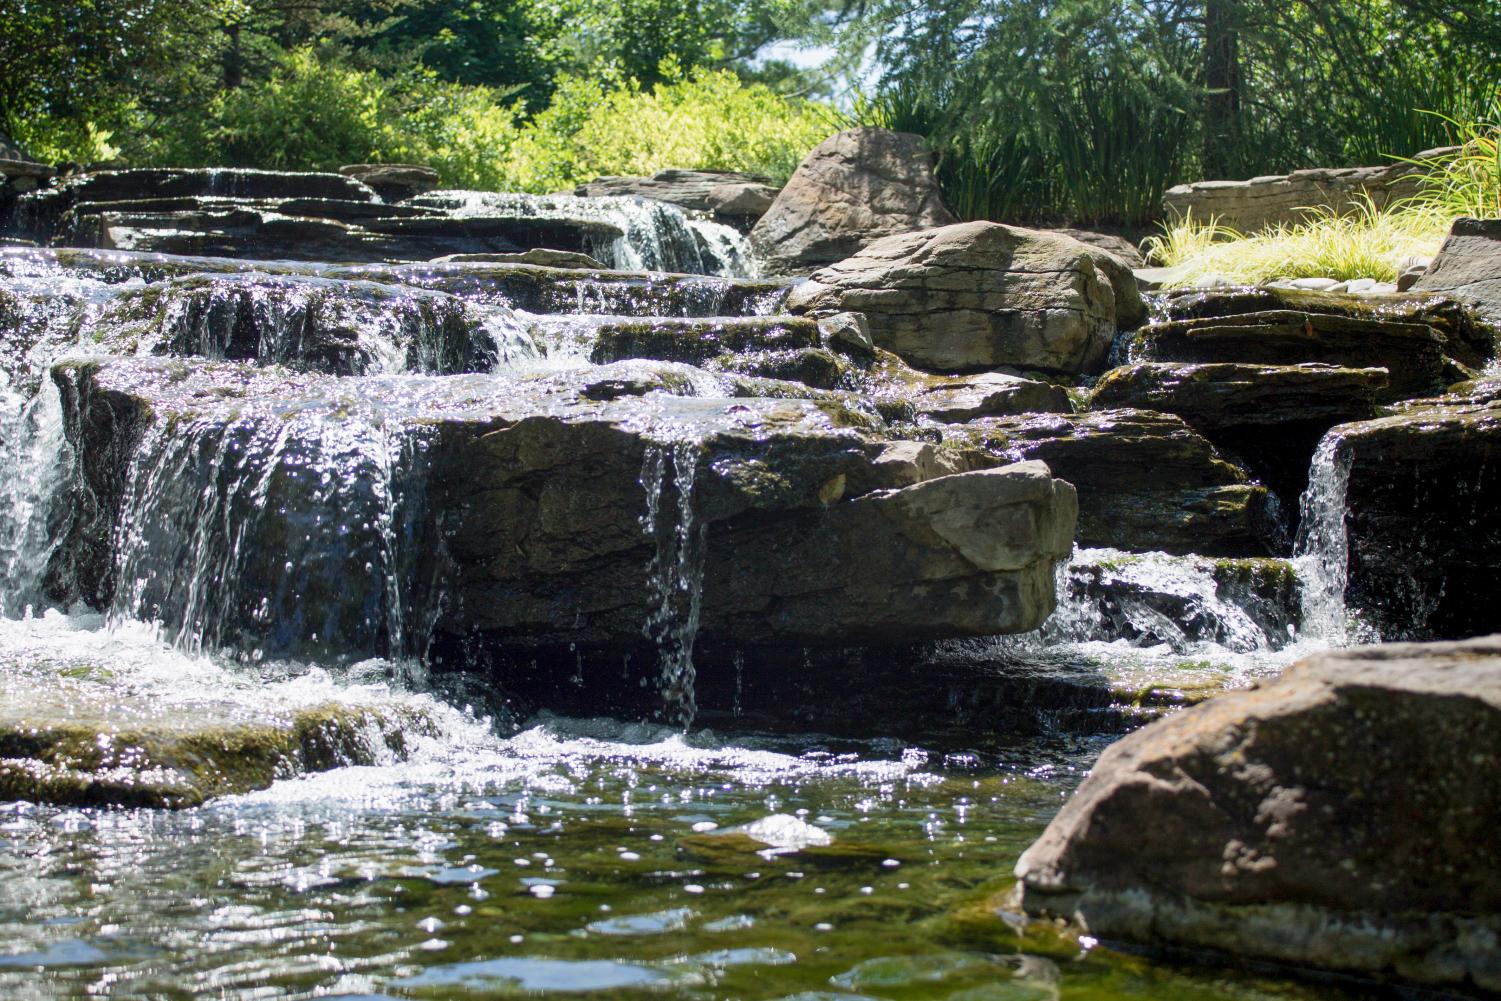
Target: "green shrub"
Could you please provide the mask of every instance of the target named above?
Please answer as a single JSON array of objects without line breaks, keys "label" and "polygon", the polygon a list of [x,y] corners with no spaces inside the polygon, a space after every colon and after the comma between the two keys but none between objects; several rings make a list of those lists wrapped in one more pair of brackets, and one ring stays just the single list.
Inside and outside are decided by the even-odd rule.
[{"label": "green shrub", "polygon": [[1461,121],[1442,115],[1435,116],[1450,124],[1457,149],[1422,161],[1427,173],[1420,191],[1408,203],[1415,208],[1426,208],[1450,217],[1501,218],[1501,101],[1494,103],[1488,119]]},{"label": "green shrub", "polygon": [[417,162],[438,168],[445,185],[490,190],[553,192],[608,174],[650,174],[667,167],[740,170],[783,183],[809,149],[841,126],[837,114],[825,105],[784,98],[762,84],[744,83],[730,71],[698,70],[685,74],[669,63],[662,70],[665,80],[649,90],[628,79],[565,77],[558,80],[551,104],[527,120],[513,90],[444,82],[431,71],[416,67],[390,77],[344,64],[329,51],[308,47],[287,51],[266,80],[217,94],[204,111],[181,112],[150,130],[154,136],[130,151],[134,163],[174,166],[239,166],[275,169],[324,170],[355,162]]},{"label": "green shrub", "polygon": [[762,84],[746,84],[730,71],[700,69],[685,75],[670,65],[663,68],[664,81],[647,90],[630,80],[619,83],[573,77],[561,79],[549,107],[525,124],[510,152],[509,178],[518,190],[557,191],[605,175],[648,175],[668,167],[740,171],[765,176],[774,183],[783,184],[811,148],[841,127],[839,116],[827,106],[784,98]]}]

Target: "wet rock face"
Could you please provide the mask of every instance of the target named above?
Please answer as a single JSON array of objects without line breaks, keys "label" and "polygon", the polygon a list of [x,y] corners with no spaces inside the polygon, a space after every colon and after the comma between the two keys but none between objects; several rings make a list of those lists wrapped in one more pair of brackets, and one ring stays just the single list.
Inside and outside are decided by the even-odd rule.
[{"label": "wet rock face", "polygon": [[1080,510],[1078,542],[1085,546],[1226,556],[1252,556],[1265,554],[1266,488],[1256,484],[1178,417],[1145,410],[1115,409],[1071,415],[1042,415],[979,419],[948,429],[949,440],[980,447],[1005,460],[1041,460],[1078,489]]},{"label": "wet rock face", "polygon": [[1456,220],[1439,253],[1413,287],[1415,292],[1439,292],[1475,304],[1492,322],[1501,323],[1501,221],[1464,218]]},{"label": "wet rock face", "polygon": [[[821,400],[639,395],[618,378],[620,392],[596,392],[611,366],[520,381],[489,376],[340,380],[274,369],[170,360],[67,364],[58,369],[84,489],[53,576],[93,602],[208,628],[217,642],[255,641],[266,651],[398,648],[432,614],[429,628],[500,654],[571,647],[603,653],[648,649],[642,623],[667,623],[725,643],[863,645],[1034,629],[1052,609],[1052,566],[1071,550],[1076,510],[1074,490],[1035,462],[910,482],[886,477],[878,464],[885,428],[880,419]],[[190,582],[201,572],[233,584],[206,592]],[[394,575],[413,583],[411,591],[393,596],[380,583]],[[225,518],[239,526],[232,540],[214,534]],[[136,585],[128,595],[115,585],[115,567]],[[290,559],[300,568],[292,588],[281,563]],[[116,563],[105,555],[116,538],[126,539]],[[320,608],[318,622],[296,613],[298,607]],[[692,609],[673,604],[692,594]]]},{"label": "wet rock face", "polygon": [[1495,569],[1501,562],[1501,527],[1494,515],[1501,498],[1501,405],[1482,392],[1476,399],[1454,396],[1419,402],[1390,416],[1341,426],[1331,431],[1336,482],[1344,472],[1342,497],[1334,499],[1345,537],[1345,552],[1332,555],[1347,575],[1345,599],[1384,639],[1471,636],[1494,629],[1501,592]]},{"label": "wet rock face", "polygon": [[1093,373],[1102,369],[1117,329],[1132,327],[1144,317],[1144,307],[1129,269],[1112,256],[1060,235],[979,221],[884,238],[844,260],[816,272],[809,281],[792,287],[787,309],[816,316],[852,311],[866,315],[874,342],[920,368],[953,372],[1010,366],[1068,373]]},{"label": "wet rock face", "polygon": [[1321,437],[1335,424],[1375,416],[1376,401],[1388,384],[1386,368],[1345,368],[1316,364],[1278,366],[1237,363],[1191,364],[1148,362],[1116,368],[1104,376],[1092,392],[1091,405],[1098,408],[1133,407],[1175,414],[1245,465],[1280,496],[1290,510],[1306,486],[1309,462]]},{"label": "wet rock face", "polygon": [[1501,637],[1466,643],[1370,647],[1312,657],[1253,690],[1228,694],[1148,726],[1108,749],[1081,788],[1017,864],[1020,903],[1029,913],[1078,919],[1096,936],[1151,945],[1172,945],[1441,987],[1501,991],[1501,954],[1493,947],[1501,928],[1501,843],[1494,836],[1501,795]]},{"label": "wet rock face", "polygon": [[436,189],[440,182],[440,175],[435,169],[426,166],[410,164],[354,164],[340,167],[338,173],[344,176],[353,178],[372,189],[386,202],[397,202]]},{"label": "wet rock face", "polygon": [[872,241],[893,234],[954,223],[955,219],[944,205],[932,172],[932,156],[919,136],[865,127],[839,132],[811,151],[751,232],[752,245],[770,272],[799,273],[846,258]]}]

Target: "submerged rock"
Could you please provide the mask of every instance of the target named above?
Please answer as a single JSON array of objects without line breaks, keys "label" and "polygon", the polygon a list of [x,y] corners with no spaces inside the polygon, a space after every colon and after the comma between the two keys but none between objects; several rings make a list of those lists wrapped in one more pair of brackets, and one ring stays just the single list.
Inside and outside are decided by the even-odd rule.
[{"label": "submerged rock", "polygon": [[1080,511],[1078,542],[1085,546],[1226,556],[1253,556],[1265,554],[1267,493],[1180,418],[1151,411],[1120,409],[1075,414],[986,418],[947,428],[948,440],[982,447],[1009,461],[1040,460],[1078,488]]},{"label": "submerged rock", "polygon": [[874,343],[921,368],[950,372],[1009,366],[1069,373],[1087,373],[1101,370],[1118,329],[1140,323],[1145,311],[1130,270],[1115,257],[1060,235],[977,221],[880,239],[852,256],[815,273],[810,281],[794,286],[787,300],[788,311],[817,316],[852,311],[866,315]]},{"label": "submerged rock", "polygon": [[864,126],[835,134],[810,152],[751,232],[752,245],[768,270],[774,273],[803,272],[851,256],[871,241],[894,234],[952,223],[956,220],[944,205],[932,170],[932,156],[919,136]]},{"label": "submerged rock", "polygon": [[1019,902],[1029,913],[1073,919],[1101,938],[1201,950],[1446,988],[1500,991],[1501,842],[1494,837],[1501,797],[1501,637],[1466,643],[1369,647],[1312,657],[1253,690],[1227,694],[1146,727],[1107,749],[1084,784],[1017,864]]},{"label": "submerged rock", "polygon": [[345,766],[386,762],[405,753],[410,739],[431,733],[434,723],[419,700],[282,699],[251,683],[247,691],[181,692],[169,697],[102,650],[89,659],[54,652],[41,642],[17,642],[9,636],[0,651],[0,798],[76,806],[191,807],[216,797],[267,788],[275,780]]}]

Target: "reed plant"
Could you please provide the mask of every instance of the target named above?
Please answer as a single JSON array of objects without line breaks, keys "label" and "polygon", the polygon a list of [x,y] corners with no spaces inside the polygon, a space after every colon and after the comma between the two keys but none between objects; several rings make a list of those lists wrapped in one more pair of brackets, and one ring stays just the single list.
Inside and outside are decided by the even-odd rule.
[{"label": "reed plant", "polygon": [[1405,207],[1439,213],[1451,218],[1465,216],[1490,219],[1501,218],[1501,100],[1495,100],[1487,117],[1462,120],[1440,114],[1432,115],[1447,123],[1456,142],[1455,148],[1419,161],[1406,160],[1422,167],[1424,174],[1419,192],[1404,202]]}]

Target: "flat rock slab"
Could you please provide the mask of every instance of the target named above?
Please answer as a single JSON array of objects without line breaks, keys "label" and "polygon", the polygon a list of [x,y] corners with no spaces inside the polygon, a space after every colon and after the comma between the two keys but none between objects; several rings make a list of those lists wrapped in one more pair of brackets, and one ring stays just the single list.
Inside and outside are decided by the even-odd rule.
[{"label": "flat rock slab", "polygon": [[1129,269],[1115,257],[1062,235],[976,221],[884,238],[846,259],[817,271],[809,281],[794,286],[787,300],[788,311],[821,316],[853,311],[865,314],[874,343],[918,367],[943,372],[970,371],[1007,366],[1067,373],[1100,372],[1118,328],[1133,326],[1144,318],[1145,309]]},{"label": "flat rock slab", "polygon": [[1175,415],[1123,408],[1068,415],[1045,415],[979,419],[944,429],[947,440],[978,446],[1010,461],[1041,460],[1078,488],[1080,506],[1079,543],[1084,546],[1225,556],[1258,556],[1266,553],[1263,537],[1267,491],[1221,455],[1210,442]]},{"label": "flat rock slab", "polygon": [[912,398],[914,409],[919,416],[946,423],[962,423],[979,417],[1039,413],[1070,413],[1073,409],[1066,390],[1050,383],[1014,375],[992,372],[946,378],[932,377]]},{"label": "flat rock slab", "polygon": [[1237,363],[1192,364],[1144,362],[1113,369],[1102,378],[1091,394],[1091,405],[1101,409],[1131,407],[1177,414],[1200,430],[1209,431],[1299,423],[1334,424],[1374,415],[1376,400],[1388,382],[1385,368],[1347,368],[1318,364],[1274,366]]},{"label": "flat rock slab", "polygon": [[1412,287],[1415,292],[1439,292],[1474,304],[1494,323],[1501,323],[1501,221],[1464,218],[1455,221],[1447,238],[1427,270]]},{"label": "flat rock slab", "polygon": [[1103,376],[1091,394],[1092,407],[1134,407],[1176,414],[1238,460],[1278,495],[1295,525],[1297,501],[1306,486],[1309,463],[1324,433],[1338,423],[1372,417],[1389,378],[1386,368],[1346,368],[1319,364],[1257,365],[1242,363],[1189,364],[1145,361],[1115,369]]},{"label": "flat rock slab", "polygon": [[[1393,386],[1405,386],[1406,369],[1418,364],[1417,377],[1431,381],[1435,372],[1421,342],[1427,339],[1412,327],[1428,328],[1449,358],[1465,366],[1481,367],[1495,356],[1495,326],[1471,306],[1443,294],[1413,292],[1365,297],[1269,286],[1232,286],[1213,289],[1184,289],[1151,296],[1153,320],[1165,323],[1164,328],[1146,327],[1135,343],[1147,360],[1234,361],[1273,364],[1319,362],[1357,367],[1380,366],[1393,370]],[[1211,332],[1216,326],[1255,328],[1237,332]],[[1199,330],[1201,348],[1192,347]]]},{"label": "flat rock slab", "polygon": [[754,223],[771,207],[779,191],[758,177],[744,173],[667,169],[648,177],[606,176],[578,186],[574,193],[582,197],[623,196],[644,197],[677,205],[688,210],[713,213],[741,223]]},{"label": "flat rock slab", "polygon": [[1501,990],[1501,841],[1494,836],[1501,814],[1501,636],[1463,643],[1369,647],[1311,657],[1251,691],[1229,693],[1144,728],[1108,748],[1078,791],[1017,864],[1019,902],[1029,913],[1073,918],[1101,938],[1211,950],[1243,957],[1454,989]]}]

